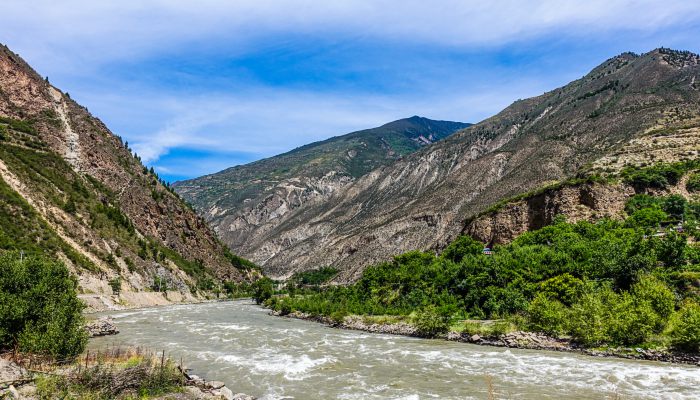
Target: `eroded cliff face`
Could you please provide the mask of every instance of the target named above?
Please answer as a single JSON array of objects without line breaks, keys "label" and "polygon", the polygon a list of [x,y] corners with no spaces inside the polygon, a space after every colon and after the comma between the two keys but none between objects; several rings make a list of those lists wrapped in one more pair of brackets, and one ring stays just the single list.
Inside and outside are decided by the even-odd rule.
[{"label": "eroded cliff face", "polygon": [[[700,87],[691,83],[700,70],[697,55],[660,49],[640,56],[627,53],[610,59],[581,79],[537,97],[516,102],[497,115],[393,163],[364,175],[321,202],[312,202],[289,212],[286,221],[260,235],[248,239],[240,249],[242,254],[261,264],[269,275],[284,277],[296,271],[331,265],[341,269],[338,281],[350,281],[357,278],[367,265],[390,259],[393,255],[412,250],[438,250],[462,232],[468,219],[498,201],[572,176],[582,169],[609,168],[609,164],[596,162],[624,150],[626,146],[660,128],[681,130],[692,138],[684,141],[691,147],[697,134],[694,128],[700,125]],[[537,222],[540,217],[530,215],[530,211],[523,210],[512,215],[514,232]],[[556,207],[566,209],[569,195],[580,199],[570,205],[586,205],[586,190],[575,194],[561,194],[562,204]],[[683,145],[674,150],[673,146],[666,146],[669,153],[678,155],[689,150]],[[593,187],[587,190],[596,196],[606,189]],[[594,205],[587,211],[579,207],[577,212],[598,212]],[[621,205],[622,197],[609,193]],[[485,222],[484,229],[495,229]]]},{"label": "eroded cliff face", "polygon": [[464,229],[463,234],[471,236],[484,243],[492,245],[508,243],[523,233],[549,225],[559,215],[564,216],[568,222],[589,221],[595,221],[603,218],[620,219],[625,216],[625,204],[629,198],[635,194],[635,190],[629,186],[621,183],[615,184],[589,183],[548,190],[525,199],[506,204],[496,211],[481,215],[468,222]]},{"label": "eroded cliff face", "polygon": [[306,177],[286,179],[268,187],[265,195],[258,198],[244,200],[242,205],[233,210],[229,208],[223,208],[216,205],[207,210],[203,210],[203,216],[214,225],[215,231],[223,241],[239,251],[243,249],[248,249],[252,238],[274,230],[279,224],[283,223],[292,212],[305,205],[319,203],[327,200],[335,193],[341,190],[354,181],[354,178],[335,171],[331,171],[320,178],[312,177]]},{"label": "eroded cliff face", "polygon": [[121,277],[123,291],[141,291],[151,286],[156,276],[168,282],[169,287],[189,296],[190,287],[196,286],[198,278],[182,268],[186,262],[201,268],[201,276],[208,275],[217,279],[242,280],[243,275],[226,256],[225,250],[205,223],[141,164],[139,159],[99,120],[39,75],[17,55],[3,46],[0,50],[0,116],[4,118],[2,138],[0,142],[0,175],[3,184],[21,197],[1,205],[10,216],[27,203],[32,224],[46,225],[47,234],[57,235],[60,250],[56,252],[76,273],[85,292],[112,294],[108,279]]}]

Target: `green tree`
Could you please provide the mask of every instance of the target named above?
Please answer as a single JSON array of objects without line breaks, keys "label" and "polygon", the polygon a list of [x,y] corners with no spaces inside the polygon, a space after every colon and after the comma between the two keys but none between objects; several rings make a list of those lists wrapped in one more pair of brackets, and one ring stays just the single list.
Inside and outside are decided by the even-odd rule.
[{"label": "green tree", "polygon": [[574,339],[586,345],[596,345],[609,340],[608,329],[608,325],[615,317],[610,310],[611,306],[616,302],[616,295],[608,286],[591,290],[590,288],[585,291],[578,302],[571,307],[571,312],[569,322],[570,327],[569,331]]},{"label": "green tree", "polygon": [[668,215],[658,205],[654,205],[648,208],[644,208],[634,211],[631,216],[626,220],[626,226],[633,227],[656,228],[664,221],[668,219]]},{"label": "green tree", "polygon": [[695,173],[691,174],[686,184],[686,188],[689,192],[693,193],[700,192],[700,173]]},{"label": "green tree", "polygon": [[417,312],[413,322],[419,334],[425,337],[434,337],[440,334],[446,333],[448,331],[450,324],[450,315],[445,311],[433,305],[430,305],[425,307]]},{"label": "green tree", "polygon": [[541,293],[530,302],[527,312],[527,322],[528,328],[532,330],[549,334],[549,335],[558,336],[566,332],[567,328],[568,310],[562,303],[557,300],[551,298],[545,294]]},{"label": "green tree", "polygon": [[83,304],[78,298],[76,292],[77,282],[62,263],[38,257],[21,258],[15,253],[0,254],[0,349],[17,348],[21,351],[47,355],[59,358],[72,357],[82,353],[87,341],[87,335],[83,327],[84,320],[82,316]]},{"label": "green tree", "polygon": [[111,278],[108,282],[112,290],[114,295],[119,295],[121,291],[121,286],[122,282],[120,277]]},{"label": "green tree", "polygon": [[252,297],[256,304],[261,304],[272,297],[274,293],[273,282],[270,278],[265,277],[260,279],[256,281],[252,284]]},{"label": "green tree", "polygon": [[700,352],[700,304],[693,302],[686,302],[673,317],[670,333],[671,340],[674,347],[685,351]]},{"label": "green tree", "polygon": [[663,210],[670,216],[677,220],[682,219],[686,212],[687,207],[688,203],[684,197],[680,195],[669,195],[664,201],[663,206]]}]

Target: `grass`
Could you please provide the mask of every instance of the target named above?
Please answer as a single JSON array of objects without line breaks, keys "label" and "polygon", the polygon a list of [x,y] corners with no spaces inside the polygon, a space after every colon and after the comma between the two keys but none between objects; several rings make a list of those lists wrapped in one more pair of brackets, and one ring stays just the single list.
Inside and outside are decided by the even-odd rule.
[{"label": "grass", "polygon": [[181,392],[185,382],[184,376],[173,361],[160,355],[138,348],[132,349],[113,348],[103,352],[88,353],[79,360],[69,365],[50,365],[44,364],[39,367],[42,371],[36,381],[38,399],[46,399],[67,398],[85,400],[131,399],[144,399],[167,394]]}]

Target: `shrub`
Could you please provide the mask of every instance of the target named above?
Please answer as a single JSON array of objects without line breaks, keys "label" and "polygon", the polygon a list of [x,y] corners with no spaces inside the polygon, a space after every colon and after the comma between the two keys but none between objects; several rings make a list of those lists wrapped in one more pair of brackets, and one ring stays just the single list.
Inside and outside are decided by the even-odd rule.
[{"label": "shrub", "polygon": [[665,283],[650,275],[644,275],[639,280],[631,289],[631,293],[634,299],[637,304],[646,303],[649,305],[658,318],[658,323],[655,329],[656,333],[662,331],[665,325],[675,308],[675,296]]},{"label": "shrub", "polygon": [[344,322],[345,318],[348,314],[347,310],[343,309],[340,309],[330,314],[330,317],[333,322],[337,324],[340,324]]},{"label": "shrub", "polygon": [[687,208],[688,202],[683,196],[679,195],[670,195],[664,199],[663,206],[663,210],[670,216],[678,220],[682,218],[685,214]]},{"label": "shrub", "polygon": [[116,295],[120,294],[121,290],[121,279],[120,277],[111,278],[108,282],[114,294]]},{"label": "shrub", "polygon": [[425,337],[433,337],[445,333],[449,330],[450,322],[450,317],[433,305],[429,305],[417,312],[413,320],[413,322],[419,334]]},{"label": "shrub", "polygon": [[272,297],[274,293],[273,286],[273,281],[268,278],[262,278],[253,283],[252,288],[253,293],[252,297],[256,304],[261,304]]},{"label": "shrub", "polygon": [[626,222],[626,225],[630,227],[635,227],[656,228],[664,221],[668,219],[668,215],[657,205],[654,206],[637,210],[633,212]]},{"label": "shrub", "polygon": [[22,351],[52,356],[56,358],[73,357],[82,352],[87,342],[87,335],[83,328],[83,318],[81,313],[84,307],[83,303],[78,299],[76,291],[77,283],[62,263],[41,258],[31,257],[21,260],[16,253],[0,254],[0,349],[17,348]]},{"label": "shrub", "polygon": [[700,192],[700,173],[694,173],[692,174],[691,174],[686,184],[686,189],[690,192],[694,193],[696,192]]},{"label": "shrub", "polygon": [[607,324],[607,330],[609,339],[616,343],[628,345],[645,342],[650,337],[658,323],[658,316],[654,311],[649,302],[637,302],[629,293],[625,293],[613,304],[611,304],[611,317]]},{"label": "shrub", "polygon": [[539,294],[534,300],[530,302],[527,312],[528,317],[527,322],[527,327],[531,330],[545,333],[554,336],[558,336],[566,332],[568,315],[567,309],[560,301],[550,298],[544,294]]},{"label": "shrub", "polygon": [[680,310],[673,315],[670,333],[671,341],[674,347],[680,350],[696,352],[700,351],[700,304],[693,302],[688,302],[682,306]]},{"label": "shrub", "polygon": [[291,313],[292,312],[292,308],[290,302],[282,300],[280,300],[277,305],[277,310],[279,311],[280,315],[287,315]]},{"label": "shrub", "polygon": [[548,279],[540,284],[541,292],[559,301],[564,304],[569,306],[578,300],[584,287],[584,282],[568,273],[567,273]]},{"label": "shrub", "polygon": [[629,183],[638,189],[651,188],[665,188],[669,185],[675,185],[682,176],[684,172],[684,166],[679,164],[659,164],[652,166],[643,168],[635,167],[628,167],[623,170],[621,174],[625,182]]},{"label": "shrub", "polygon": [[610,305],[615,302],[616,296],[614,292],[609,288],[605,287],[594,290],[589,290],[585,291],[580,300],[571,307],[571,314],[569,319],[570,327],[569,331],[572,337],[577,341],[586,345],[597,345],[609,339],[607,332],[608,325],[614,318],[610,312]]}]

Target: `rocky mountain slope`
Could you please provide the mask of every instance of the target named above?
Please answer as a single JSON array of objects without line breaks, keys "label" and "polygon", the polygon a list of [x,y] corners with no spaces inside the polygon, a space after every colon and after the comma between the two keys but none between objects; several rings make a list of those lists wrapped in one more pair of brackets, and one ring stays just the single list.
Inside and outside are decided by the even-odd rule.
[{"label": "rocky mountain slope", "polygon": [[[121,288],[123,302],[138,302],[136,292],[171,289],[170,298],[184,299],[220,280],[242,281],[249,263],[234,256],[219,243],[204,221],[185,205],[153,172],[146,169],[135,154],[99,120],[39,75],[16,54],[2,45],[0,52],[0,250],[14,250],[28,254],[41,253],[62,258],[78,277],[81,289],[85,294],[108,295]],[[162,301],[162,295],[151,293],[152,301]]]},{"label": "rocky mountain slope", "polygon": [[260,235],[251,238],[241,249],[242,254],[263,265],[264,270],[272,275],[287,276],[295,271],[332,265],[342,270],[339,281],[351,280],[359,275],[364,267],[405,251],[438,249],[462,232],[468,219],[498,201],[575,175],[583,171],[615,171],[628,162],[674,161],[697,156],[700,121],[700,57],[692,53],[658,49],[642,55],[627,53],[609,59],[583,77],[565,86],[533,98],[517,101],[496,115],[389,165],[374,170],[336,192],[325,201],[306,205],[291,212],[285,222]]},{"label": "rocky mountain slope", "polygon": [[393,162],[408,154],[442,139],[471,124],[447,121],[437,121],[415,116],[410,118],[395,121],[376,128],[359,131],[303,146],[287,153],[245,165],[235,167],[210,175],[173,184],[174,189],[195,207],[215,229],[223,241],[236,251],[252,251],[248,244],[288,221],[294,210],[309,204],[322,202],[370,171]]}]

